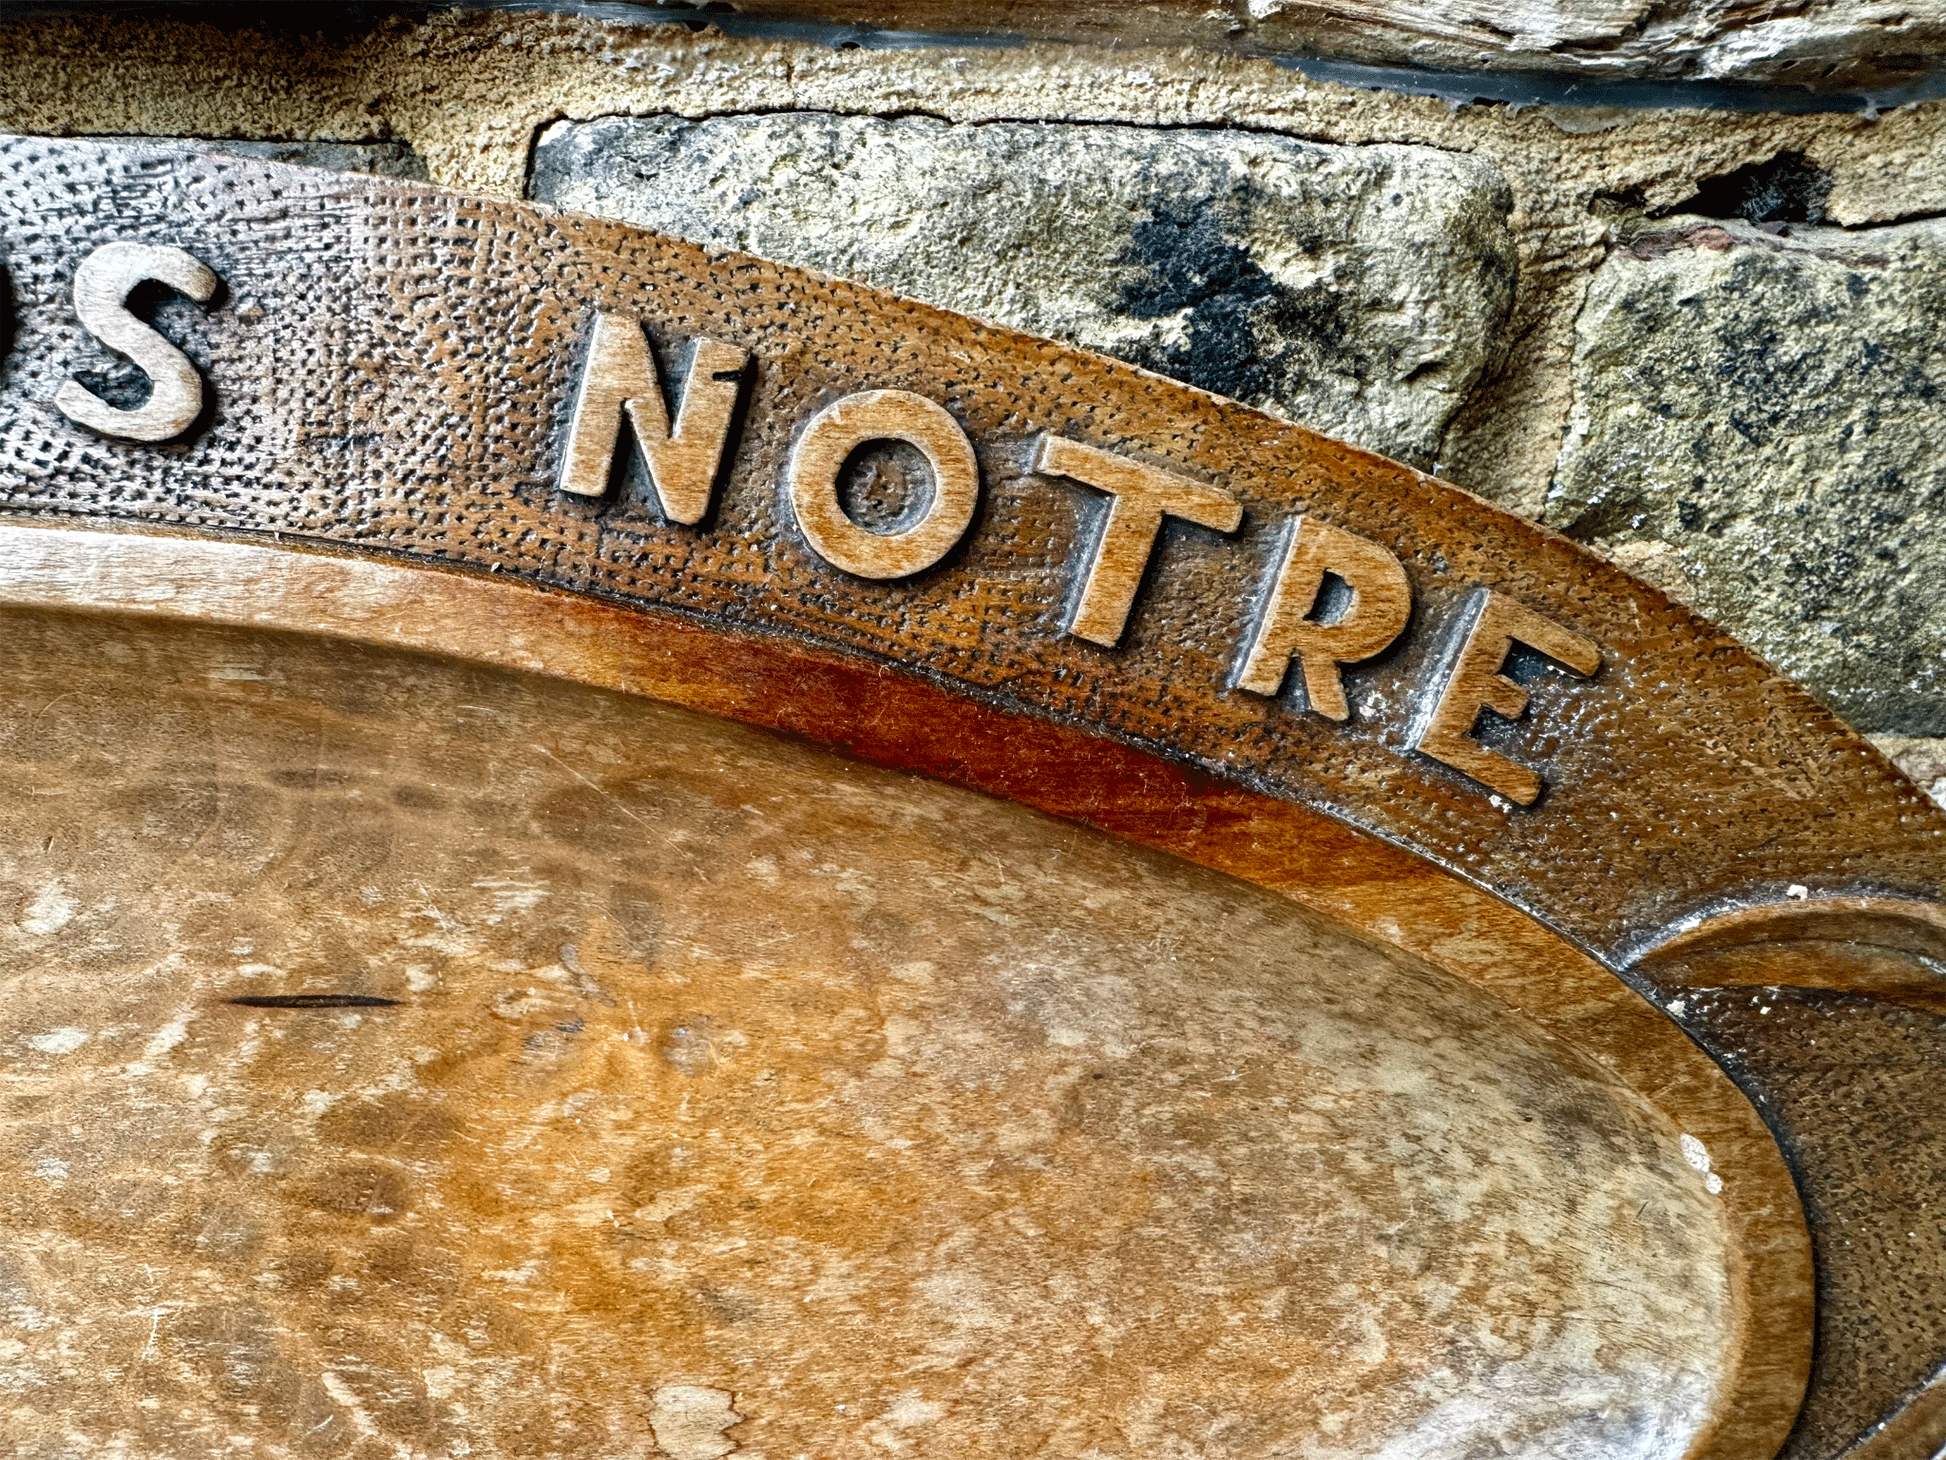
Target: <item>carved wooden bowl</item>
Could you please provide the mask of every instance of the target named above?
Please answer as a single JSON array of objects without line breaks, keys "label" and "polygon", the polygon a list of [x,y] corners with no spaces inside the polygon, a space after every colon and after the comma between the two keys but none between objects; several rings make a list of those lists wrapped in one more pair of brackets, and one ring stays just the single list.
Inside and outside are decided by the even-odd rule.
[{"label": "carved wooden bowl", "polygon": [[[146,150],[20,140],[0,145],[0,235],[18,306],[0,391],[5,891],[0,1216],[8,1440],[23,1454],[1257,1457],[1744,1457],[1919,1454],[1946,1325],[1909,1317],[1919,1269],[1850,1265],[1833,1244],[1881,1209],[1916,1233],[1929,1195],[1844,1177],[1946,1128],[1930,1109],[1888,1137],[1864,1097],[1811,1109],[1804,1059],[1741,1018],[1736,989],[1869,1003],[1884,1030],[1935,1007],[1945,819],[1802,693],[1640,583],[1428,477],[1126,367],[757,260],[417,186]],[[919,489],[877,521],[854,491],[860,448],[891,439],[923,455]],[[141,399],[74,380],[114,330],[154,384]],[[174,249],[218,282],[158,309],[134,298]]]}]

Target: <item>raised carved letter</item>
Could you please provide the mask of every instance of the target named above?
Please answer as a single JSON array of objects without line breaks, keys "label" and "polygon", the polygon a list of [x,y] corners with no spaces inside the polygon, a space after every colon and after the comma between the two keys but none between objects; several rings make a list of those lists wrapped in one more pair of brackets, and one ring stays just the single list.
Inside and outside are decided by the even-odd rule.
[{"label": "raised carved letter", "polygon": [[[934,565],[953,548],[970,526],[979,498],[978,462],[970,440],[953,416],[935,401],[906,390],[876,390],[849,395],[828,406],[809,422],[793,449],[788,470],[788,494],[799,525],[813,548],[830,563],[857,576],[880,580],[908,577]],[[839,480],[847,460],[861,445],[878,440],[902,440],[917,448],[927,459],[932,479],[931,498],[919,520],[901,531],[881,534],[858,525],[845,512],[839,497]]]},{"label": "raised carved letter", "polygon": [[167,441],[185,432],[203,410],[203,382],[192,362],[161,334],[125,308],[128,297],[143,282],[166,284],[201,305],[215,295],[220,281],[208,267],[180,248],[118,241],[100,246],[83,260],[74,277],[73,298],[79,321],[101,344],[130,360],[151,379],[151,392],[143,404],[130,410],[113,407],[73,380],[65,381],[54,397],[54,405],[71,421],[117,439],[153,443]]},{"label": "raised carved letter", "polygon": [[1075,636],[1111,648],[1120,642],[1142,576],[1152,554],[1164,515],[1179,517],[1220,532],[1233,532],[1241,523],[1242,506],[1230,492],[1130,459],[1052,435],[1040,439],[1032,468],[1039,473],[1062,476],[1111,495],[1112,503],[1067,632]]},{"label": "raised carved letter", "polygon": [[1500,594],[1483,592],[1474,618],[1430,713],[1424,719],[1415,738],[1415,747],[1523,806],[1537,800],[1543,783],[1535,772],[1483,746],[1470,735],[1481,709],[1489,709],[1508,719],[1517,719],[1528,705],[1528,691],[1502,672],[1514,643],[1521,643],[1584,677],[1593,675],[1602,664],[1601,650],[1596,643]]},{"label": "raised carved letter", "polygon": [[[1278,693],[1293,657],[1299,661],[1310,709],[1329,720],[1344,721],[1350,715],[1338,666],[1371,658],[1390,646],[1403,630],[1411,612],[1411,590],[1402,566],[1394,554],[1372,541],[1302,515],[1293,522],[1284,556],[1253,644],[1237,683],[1242,688],[1266,697]],[[1314,619],[1327,572],[1343,580],[1352,596],[1344,611],[1328,622]]]},{"label": "raised carved letter", "polygon": [[694,525],[708,513],[734,410],[740,377],[749,357],[743,349],[706,339],[697,339],[686,374],[674,431],[644,330],[638,321],[604,312],[598,313],[589,350],[575,400],[558,482],[561,492],[596,498],[606,493],[624,410],[647,466],[662,514],[675,524]]}]

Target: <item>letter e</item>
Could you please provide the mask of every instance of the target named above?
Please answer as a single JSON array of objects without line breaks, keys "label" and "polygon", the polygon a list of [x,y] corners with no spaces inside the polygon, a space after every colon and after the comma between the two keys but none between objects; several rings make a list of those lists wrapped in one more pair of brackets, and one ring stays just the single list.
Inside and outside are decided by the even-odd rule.
[{"label": "letter e", "polygon": [[1530,699],[1526,689],[1502,672],[1514,643],[1521,643],[1583,677],[1593,676],[1603,662],[1597,643],[1502,595],[1483,590],[1470,627],[1450,665],[1445,681],[1414,739],[1416,749],[1456,769],[1520,805],[1532,805],[1543,787],[1538,774],[1481,745],[1471,734],[1480,712],[1485,708],[1511,720],[1522,716]]}]

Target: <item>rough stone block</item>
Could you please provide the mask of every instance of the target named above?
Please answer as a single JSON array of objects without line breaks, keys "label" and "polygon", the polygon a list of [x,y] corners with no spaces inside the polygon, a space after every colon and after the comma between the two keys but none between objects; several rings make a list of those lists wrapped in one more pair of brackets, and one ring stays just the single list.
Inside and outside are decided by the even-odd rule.
[{"label": "rough stone block", "polygon": [[1029,7],[1014,0],[737,0],[733,14],[723,5],[709,18],[737,31],[789,25],[817,34],[819,23],[854,40],[873,31],[992,37],[996,32],[1025,38],[1113,45],[1183,46],[1457,72],[1483,71],[1525,81],[1556,79],[1723,81],[1829,93],[1855,88],[1883,91],[1923,86],[1935,76],[1946,35],[1946,5],[1939,0],[1794,0],[1790,3],[1728,3],[1724,0],[1343,0],[1244,0],[1243,4],[1213,5],[1207,0],[1072,0]]},{"label": "rough stone block", "polygon": [[1899,769],[1921,787],[1937,803],[1946,806],[1946,739],[1918,737],[1875,737],[1875,744]]},{"label": "rough stone block", "polygon": [[1492,358],[1511,300],[1515,266],[1508,187],[1489,163],[1420,146],[1317,146],[1265,135],[1098,125],[964,124],[793,113],[690,121],[672,115],[557,124],[536,148],[531,191],[541,200],[851,278],[987,319],[1070,341],[1286,415],[1418,466],[1433,464],[1444,427]]},{"label": "rough stone block", "polygon": [[1453,0],[1437,6],[1406,0],[1324,0],[1247,0],[1258,48],[1424,67],[1623,79],[1735,81],[1826,91],[1912,87],[1936,74],[1941,41],[1946,38],[1946,9],[1936,0],[1803,0],[1791,5],[1733,5],[1714,0]]},{"label": "rough stone block", "polygon": [[1946,315],[1946,222],[1923,222],[1856,233],[1808,228],[1777,235],[1745,224],[1689,222],[1641,235],[1615,252],[1596,273],[1577,327],[1573,407],[1545,518],[1576,538],[1601,544],[1744,639],[1863,730],[1910,735],[1946,734],[1946,468],[1946,355],[1940,351],[1940,319]]}]

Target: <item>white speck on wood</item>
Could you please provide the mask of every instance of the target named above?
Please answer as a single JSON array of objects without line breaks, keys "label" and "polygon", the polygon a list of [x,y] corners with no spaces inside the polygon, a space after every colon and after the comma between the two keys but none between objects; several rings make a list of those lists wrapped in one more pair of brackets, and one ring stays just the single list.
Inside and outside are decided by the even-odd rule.
[{"label": "white speck on wood", "polygon": [[28,1038],[26,1042],[32,1049],[44,1054],[65,1055],[77,1050],[90,1039],[88,1031],[69,1026],[64,1026]]},{"label": "white speck on wood", "polygon": [[49,884],[41,890],[18,923],[22,931],[34,936],[48,936],[64,928],[76,915],[77,905],[59,881]]},{"label": "white speck on wood", "polygon": [[673,1460],[714,1460],[737,1449],[737,1443],[722,1433],[743,1419],[732,1407],[733,1396],[728,1392],[704,1386],[678,1384],[660,1386],[654,1393],[650,1423],[657,1445]]}]

